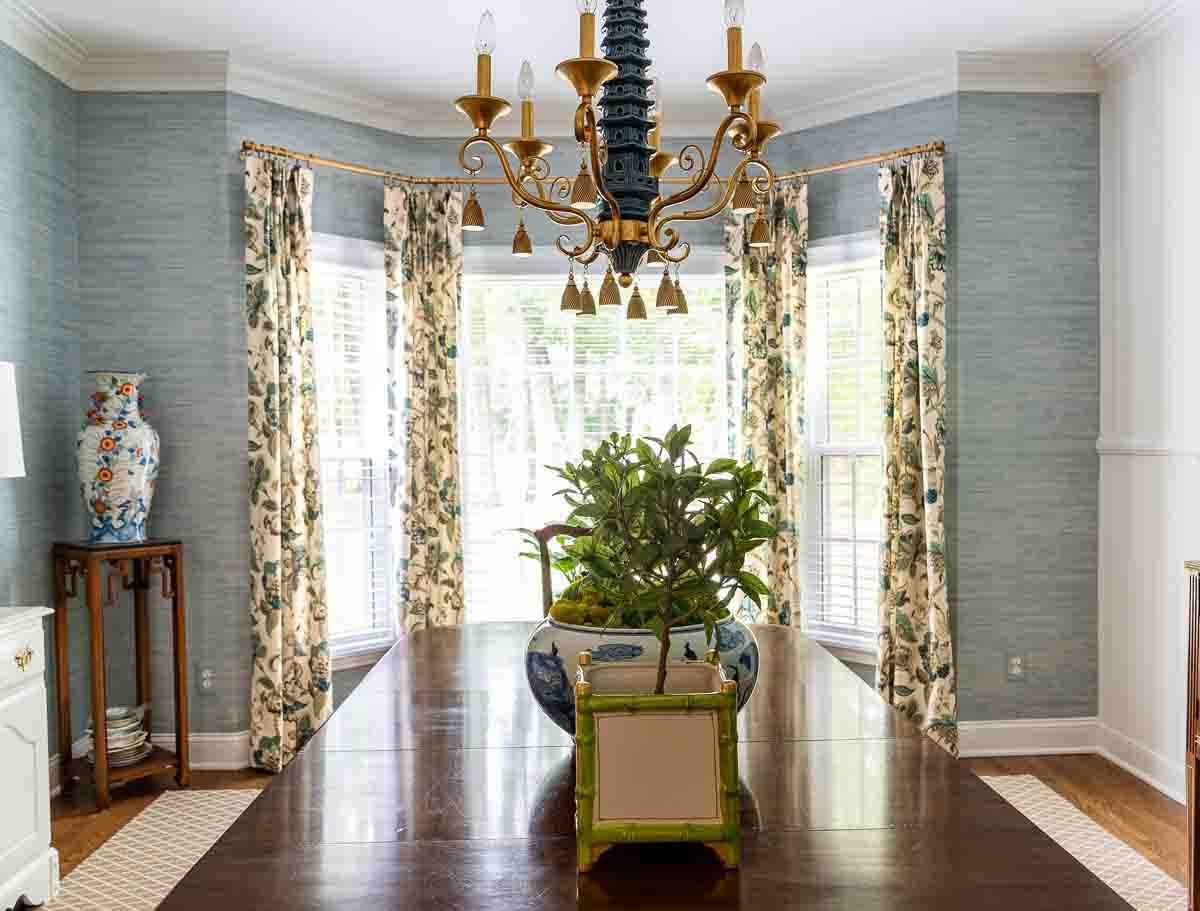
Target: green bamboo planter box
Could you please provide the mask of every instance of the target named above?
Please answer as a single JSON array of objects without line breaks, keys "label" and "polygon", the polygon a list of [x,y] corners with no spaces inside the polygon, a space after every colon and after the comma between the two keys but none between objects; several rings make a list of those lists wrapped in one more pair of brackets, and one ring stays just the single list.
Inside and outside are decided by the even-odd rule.
[{"label": "green bamboo planter box", "polygon": [[578,870],[586,873],[606,850],[620,843],[699,842],[711,848],[730,869],[738,867],[740,855],[740,805],[736,723],[737,683],[725,678],[716,650],[709,652],[704,662],[669,662],[665,695],[654,695],[657,663],[622,661],[594,661],[590,652],[581,652],[575,692],[576,728],[576,817]]}]

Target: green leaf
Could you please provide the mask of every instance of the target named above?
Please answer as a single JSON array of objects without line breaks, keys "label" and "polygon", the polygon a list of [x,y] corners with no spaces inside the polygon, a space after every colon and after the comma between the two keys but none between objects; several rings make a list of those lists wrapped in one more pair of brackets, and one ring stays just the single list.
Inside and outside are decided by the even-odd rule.
[{"label": "green leaf", "polygon": [[710,475],[715,473],[728,472],[733,471],[737,466],[736,460],[728,458],[724,458],[711,461],[704,473]]},{"label": "green leaf", "polygon": [[754,519],[750,519],[742,524],[742,529],[745,534],[755,538],[773,538],[777,536],[777,529],[769,523]]}]

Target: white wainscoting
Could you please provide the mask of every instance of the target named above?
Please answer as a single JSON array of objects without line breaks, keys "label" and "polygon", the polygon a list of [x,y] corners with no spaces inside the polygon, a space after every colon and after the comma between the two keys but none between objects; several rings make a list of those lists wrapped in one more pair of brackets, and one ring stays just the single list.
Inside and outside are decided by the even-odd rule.
[{"label": "white wainscoting", "polygon": [[1101,103],[1101,383],[1099,582],[1100,699],[1096,741],[1101,752],[1176,799],[1183,799],[1188,591],[1184,560],[1200,559],[1200,422],[1196,417],[1196,392],[1200,387],[1200,312],[1195,299],[1194,262],[1200,231],[1194,213],[1200,200],[1200,173],[1193,159],[1200,132],[1193,94],[1180,89],[1200,81],[1200,7],[1191,3],[1166,3],[1098,56],[1106,71]]}]

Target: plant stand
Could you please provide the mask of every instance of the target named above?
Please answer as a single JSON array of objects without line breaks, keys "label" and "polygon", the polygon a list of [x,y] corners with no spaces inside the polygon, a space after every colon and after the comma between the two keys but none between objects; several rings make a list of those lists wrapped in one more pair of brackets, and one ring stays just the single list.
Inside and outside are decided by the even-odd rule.
[{"label": "plant stand", "polygon": [[[151,540],[129,544],[84,544],[60,541],[53,545],[59,750],[64,762],[61,774],[64,791],[87,772],[84,759],[73,760],[69,676],[68,611],[80,578],[84,579],[86,608],[90,619],[92,712],[94,721],[94,766],[91,772],[98,811],[111,805],[110,787],[148,776],[174,772],[179,787],[186,788],[190,782],[187,663],[183,543],[176,540]],[[150,636],[147,600],[154,575],[161,576],[161,596],[171,602],[174,700],[174,752],[155,744],[151,754],[134,766],[109,769],[107,752],[105,656],[103,610],[119,606],[118,588],[133,592],[136,662],[136,695],[139,704],[150,704]],[[144,714],[144,728],[152,733],[150,710]]]},{"label": "plant stand", "polygon": [[737,868],[740,855],[740,799],[736,733],[737,683],[725,678],[715,649],[702,661],[669,662],[665,695],[653,695],[657,663],[622,661],[594,661],[590,652],[581,652],[575,689],[577,762],[576,815],[578,870],[586,873],[606,850],[618,843],[701,842],[716,852],[727,868]]}]

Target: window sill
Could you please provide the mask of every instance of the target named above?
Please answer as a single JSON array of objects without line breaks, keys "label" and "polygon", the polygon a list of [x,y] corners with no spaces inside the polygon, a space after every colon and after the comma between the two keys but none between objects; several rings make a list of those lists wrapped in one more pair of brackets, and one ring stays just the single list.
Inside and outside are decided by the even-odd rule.
[{"label": "window sill", "polygon": [[389,642],[383,643],[376,642],[367,644],[351,644],[340,646],[335,645],[331,647],[332,664],[334,672],[359,667],[373,665],[388,652],[394,643]]},{"label": "window sill", "polygon": [[818,627],[806,629],[807,635],[825,648],[837,658],[855,663],[874,666],[877,662],[877,654],[874,636],[864,635]]}]

